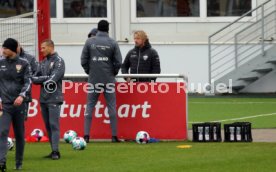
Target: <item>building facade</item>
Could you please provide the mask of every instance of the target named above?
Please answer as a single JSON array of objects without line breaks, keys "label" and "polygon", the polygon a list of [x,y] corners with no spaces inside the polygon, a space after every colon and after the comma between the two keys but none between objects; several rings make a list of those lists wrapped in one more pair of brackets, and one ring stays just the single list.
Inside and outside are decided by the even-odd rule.
[{"label": "building facade", "polygon": [[[80,63],[80,54],[88,33],[92,28],[97,27],[97,22],[102,19],[107,19],[110,23],[110,36],[119,42],[123,56],[134,46],[133,41],[133,31],[142,29],[146,31],[153,46],[158,52],[160,56],[162,73],[179,73],[187,75],[190,83],[197,85],[190,90],[201,92],[199,84],[203,85],[208,82],[208,37],[219,29],[233,21],[248,11],[265,2],[265,0],[115,0],[50,0],[51,4],[51,35],[56,44],[58,53],[65,59],[67,68],[66,73],[82,74],[83,73]],[[28,11],[32,11],[35,3],[31,0],[4,0],[0,2],[0,17],[7,17]],[[249,18],[255,14],[250,14],[245,18]]]}]

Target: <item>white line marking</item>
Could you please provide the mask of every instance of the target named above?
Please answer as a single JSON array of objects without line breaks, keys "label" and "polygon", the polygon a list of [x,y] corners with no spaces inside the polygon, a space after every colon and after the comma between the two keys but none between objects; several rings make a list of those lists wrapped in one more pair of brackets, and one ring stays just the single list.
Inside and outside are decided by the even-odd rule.
[{"label": "white line marking", "polygon": [[195,104],[276,104],[276,102],[190,102],[188,103]]},{"label": "white line marking", "polygon": [[[249,116],[238,118],[226,119],[222,120],[210,121],[213,122],[222,122],[231,121],[240,120],[254,118],[263,117],[267,116],[271,116],[276,115],[276,111],[275,113],[265,114],[261,114],[257,115]],[[188,122],[189,124],[198,123],[204,123],[202,122]]]}]

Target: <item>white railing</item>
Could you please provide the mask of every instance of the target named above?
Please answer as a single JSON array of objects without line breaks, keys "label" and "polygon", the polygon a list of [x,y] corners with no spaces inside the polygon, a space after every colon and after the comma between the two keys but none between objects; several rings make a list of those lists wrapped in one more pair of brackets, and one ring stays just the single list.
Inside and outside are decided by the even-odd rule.
[{"label": "white railing", "polygon": [[276,28],[276,2],[273,0],[268,0],[254,9],[246,13],[233,22],[224,27],[213,34],[209,36],[209,81],[210,83],[222,77],[228,73],[236,69],[241,65],[260,54],[265,55],[265,51],[271,47],[270,41],[274,40]]},{"label": "white railing", "polygon": [[[183,74],[119,74],[115,77],[118,78],[129,78],[127,77],[132,78],[180,78],[184,80],[186,82],[188,82],[188,77]],[[72,78],[72,79],[77,78],[88,78],[88,75],[86,74],[65,74],[65,76],[64,77],[69,79]]]}]

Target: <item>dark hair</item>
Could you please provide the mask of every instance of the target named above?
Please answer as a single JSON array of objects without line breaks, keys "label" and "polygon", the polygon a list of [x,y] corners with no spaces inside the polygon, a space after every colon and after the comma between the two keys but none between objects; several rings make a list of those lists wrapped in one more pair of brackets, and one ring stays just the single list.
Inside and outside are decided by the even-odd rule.
[{"label": "dark hair", "polygon": [[4,47],[11,50],[12,51],[16,53],[17,53],[18,41],[12,38],[8,38],[3,42],[2,47]]},{"label": "dark hair", "polygon": [[107,20],[102,20],[98,22],[98,30],[104,32],[108,32],[109,30],[109,24]]}]

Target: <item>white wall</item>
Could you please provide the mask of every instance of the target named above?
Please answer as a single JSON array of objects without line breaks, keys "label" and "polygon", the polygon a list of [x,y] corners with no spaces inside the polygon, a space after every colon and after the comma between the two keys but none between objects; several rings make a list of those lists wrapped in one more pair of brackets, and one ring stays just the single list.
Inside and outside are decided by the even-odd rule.
[{"label": "white wall", "polygon": [[[204,84],[208,82],[208,45],[181,45],[161,44],[163,45],[157,44],[152,44],[153,48],[155,48],[159,54],[160,58],[161,66],[161,73],[179,74],[183,74],[188,76],[190,85],[192,83],[197,85],[198,83]],[[56,45],[56,50],[60,56],[64,58],[66,66],[66,74],[84,74],[83,70],[80,64],[80,57],[83,45],[68,46],[64,45]],[[124,60],[126,53],[135,45],[131,44],[120,44],[120,48]]]},{"label": "white wall", "polygon": [[[117,41],[121,42],[128,38],[129,42],[119,44],[124,58],[129,49],[133,47],[132,41],[133,37],[132,32],[138,29],[142,29],[146,31],[154,48],[158,51],[161,61],[161,67],[162,73],[179,73],[187,75],[189,78],[189,83],[192,83],[196,85],[208,83],[208,36],[237,18],[238,17],[192,18],[187,18],[169,19],[163,20],[159,18],[151,22],[138,20],[132,18],[133,8],[131,2],[136,0],[115,0],[115,23],[111,23],[110,30],[110,35],[114,35]],[[99,19],[87,18],[89,19],[75,20],[52,19],[51,30],[52,28],[52,38],[55,42],[57,51],[65,59],[66,65],[66,73],[83,73],[80,63],[80,56],[83,44],[85,42],[88,33],[92,28],[97,27],[97,23]],[[252,0],[253,4],[253,8],[267,0]],[[111,16],[108,16],[108,20],[111,21]],[[115,31],[111,29],[115,27]]]}]

